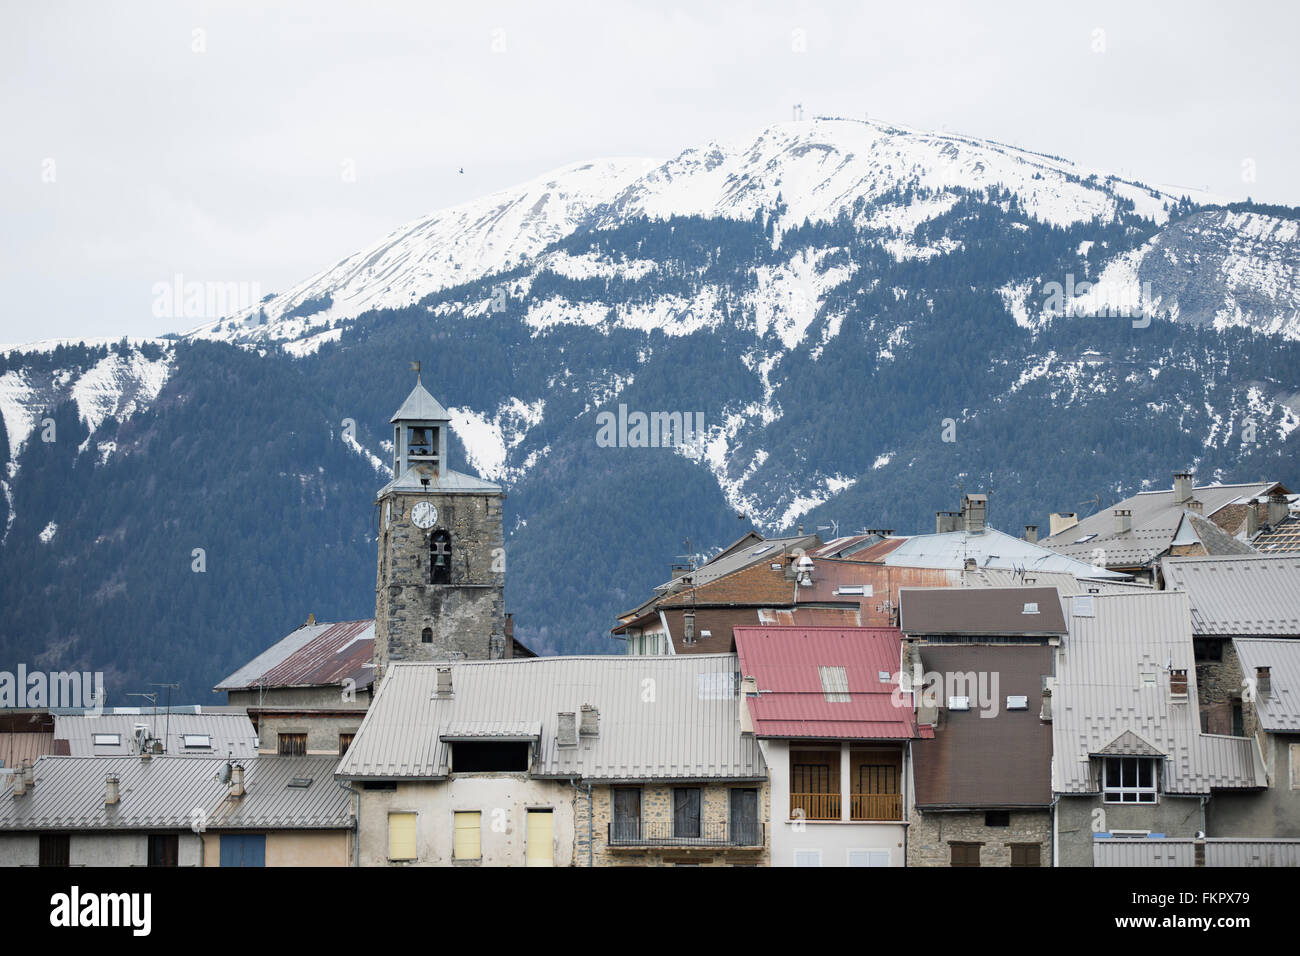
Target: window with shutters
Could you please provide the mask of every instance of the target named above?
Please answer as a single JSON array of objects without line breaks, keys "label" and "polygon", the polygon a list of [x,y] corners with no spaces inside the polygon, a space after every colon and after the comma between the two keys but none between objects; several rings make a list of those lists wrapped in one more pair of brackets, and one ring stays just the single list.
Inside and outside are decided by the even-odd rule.
[{"label": "window with shutters", "polygon": [[889,867],[889,850],[865,850],[849,849],[848,854],[848,867]]},{"label": "window with shutters", "polygon": [[392,861],[408,861],[417,859],[417,845],[416,841],[417,827],[417,814],[413,812],[390,812],[388,816],[389,842],[388,859]]},{"label": "window with shutters", "polygon": [[641,788],[620,787],[613,790],[613,820],[611,826],[611,842],[635,842],[641,839]]},{"label": "window with shutters", "polygon": [[701,799],[702,791],[698,788],[679,787],[673,790],[673,836],[679,838],[698,838],[701,834],[700,826],[701,820]]},{"label": "window with shutters", "polygon": [[554,831],[553,822],[554,814],[551,809],[528,809],[526,821],[526,865],[532,867],[549,867],[554,865]]},{"label": "window with shutters", "polygon": [[760,845],[762,841],[759,822],[759,791],[755,788],[734,788],[729,791],[730,842],[737,845],[748,846]]},{"label": "window with shutters", "polygon": [[175,834],[150,834],[148,838],[148,853],[147,866],[152,867],[178,867],[179,836]]},{"label": "window with shutters", "polygon": [[1041,867],[1041,846],[1037,844],[1010,844],[1011,854],[1011,867]]},{"label": "window with shutters", "polygon": [[355,736],[355,733],[341,733],[339,736],[339,755],[345,755]]},{"label": "window with shutters", "polygon": [[278,754],[290,756],[305,756],[307,752],[307,733],[283,733],[278,735]]},{"label": "window with shutters", "polygon": [[70,863],[70,834],[41,834],[39,838],[39,867],[68,867]]},{"label": "window with shutters", "polygon": [[980,849],[982,844],[976,843],[955,842],[950,843],[951,867],[980,867]]},{"label": "window with shutters", "polygon": [[464,861],[481,860],[481,811],[456,811],[454,815],[454,834],[453,859]]}]

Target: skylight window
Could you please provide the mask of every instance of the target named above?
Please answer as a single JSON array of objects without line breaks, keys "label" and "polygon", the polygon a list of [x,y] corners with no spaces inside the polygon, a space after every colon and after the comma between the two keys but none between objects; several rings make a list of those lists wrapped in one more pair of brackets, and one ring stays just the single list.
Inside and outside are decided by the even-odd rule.
[{"label": "skylight window", "polygon": [[187,749],[211,749],[211,736],[208,734],[184,734],[182,737],[183,746]]},{"label": "skylight window", "polygon": [[1076,544],[1080,544],[1088,542],[1092,540],[1097,537],[1097,533],[1093,533],[1084,536],[1077,539],[1072,543]]},{"label": "skylight window", "polygon": [[846,668],[841,666],[822,666],[818,668],[825,701],[830,702],[850,702]]},{"label": "skylight window", "polygon": [[93,735],[93,746],[119,746],[121,741],[120,734],[113,734],[104,733]]},{"label": "skylight window", "polygon": [[774,549],[775,545],[770,544],[757,547],[749,552],[754,556],[761,555]]},{"label": "skylight window", "polygon": [[1028,710],[1028,701],[1027,696],[1021,695],[1008,695],[1006,698],[1006,708],[1008,711],[1021,710]]},{"label": "skylight window", "polygon": [[1039,614],[1039,608],[1037,603],[1034,602],[1024,603],[1023,614],[1030,615],[1034,615]]},{"label": "skylight window", "polygon": [[309,788],[313,781],[313,778],[305,777],[295,777],[290,780],[287,786],[294,789],[305,789]]}]

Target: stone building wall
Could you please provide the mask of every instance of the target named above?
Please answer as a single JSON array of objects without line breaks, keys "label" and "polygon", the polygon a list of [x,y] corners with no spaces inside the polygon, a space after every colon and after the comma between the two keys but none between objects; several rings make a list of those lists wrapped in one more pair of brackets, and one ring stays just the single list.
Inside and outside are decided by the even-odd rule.
[{"label": "stone building wall", "polygon": [[[392,495],[392,525],[379,533],[377,578],[375,661],[378,675],[389,661],[427,661],[483,659],[501,655],[505,643],[504,568],[501,495],[472,494]],[[450,584],[431,584],[431,532],[444,529],[451,534],[452,563]],[[411,507],[418,501],[428,499],[438,507],[438,523],[427,533],[410,522]],[[425,627],[431,629],[431,642],[421,638]]]},{"label": "stone building wall", "polygon": [[[701,790],[701,824],[705,827],[729,822],[730,798],[729,791],[734,788],[758,789],[758,824],[762,827],[763,847],[687,848],[667,846],[627,848],[610,848],[608,837],[612,817],[613,787],[595,785],[592,792],[593,824],[593,847],[592,862],[594,866],[666,866],[684,864],[707,866],[751,865],[767,866],[770,862],[770,792],[766,780],[746,783],[685,783],[681,786],[698,786]],[[674,785],[655,783],[642,787],[641,816],[643,824],[658,824],[671,829]],[[586,839],[585,796],[577,836],[578,842]],[[586,865],[585,845],[576,856],[579,865]]]},{"label": "stone building wall", "polygon": [[946,867],[951,865],[951,843],[981,843],[979,854],[980,865],[986,867],[1003,867],[1012,865],[1012,844],[1034,844],[1039,846],[1039,861],[1042,866],[1051,866],[1051,828],[1049,811],[1045,810],[1010,811],[1008,827],[985,826],[985,811],[959,812],[925,812],[914,810],[908,833],[907,866],[930,867]]}]

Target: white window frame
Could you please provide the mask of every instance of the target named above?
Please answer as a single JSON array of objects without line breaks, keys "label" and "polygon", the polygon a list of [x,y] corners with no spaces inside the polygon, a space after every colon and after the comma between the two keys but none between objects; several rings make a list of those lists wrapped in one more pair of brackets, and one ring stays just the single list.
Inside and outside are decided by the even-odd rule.
[{"label": "white window frame", "polygon": [[211,734],[200,733],[196,734],[182,734],[183,747],[186,749],[212,749]]},{"label": "white window frame", "polygon": [[118,733],[95,733],[92,738],[93,746],[121,746],[121,735]]},{"label": "white window frame", "polygon": [[[1103,802],[1108,804],[1130,806],[1153,806],[1159,804],[1160,769],[1156,758],[1131,755],[1103,757],[1102,772],[1102,788]],[[1121,781],[1112,786],[1108,780],[1110,762],[1114,760],[1125,761],[1139,761],[1138,767],[1140,772],[1140,762],[1145,761],[1151,765],[1152,783],[1150,787],[1136,786],[1124,786]],[[1130,795],[1138,799],[1122,799]]]}]

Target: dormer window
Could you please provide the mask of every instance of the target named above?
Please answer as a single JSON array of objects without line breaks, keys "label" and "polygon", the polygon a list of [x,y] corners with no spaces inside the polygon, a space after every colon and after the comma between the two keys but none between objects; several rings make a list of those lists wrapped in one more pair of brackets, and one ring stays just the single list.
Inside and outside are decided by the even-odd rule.
[{"label": "dormer window", "polygon": [[1155,758],[1134,756],[1106,757],[1103,764],[1103,787],[1104,803],[1153,804],[1157,803],[1157,767]]}]

